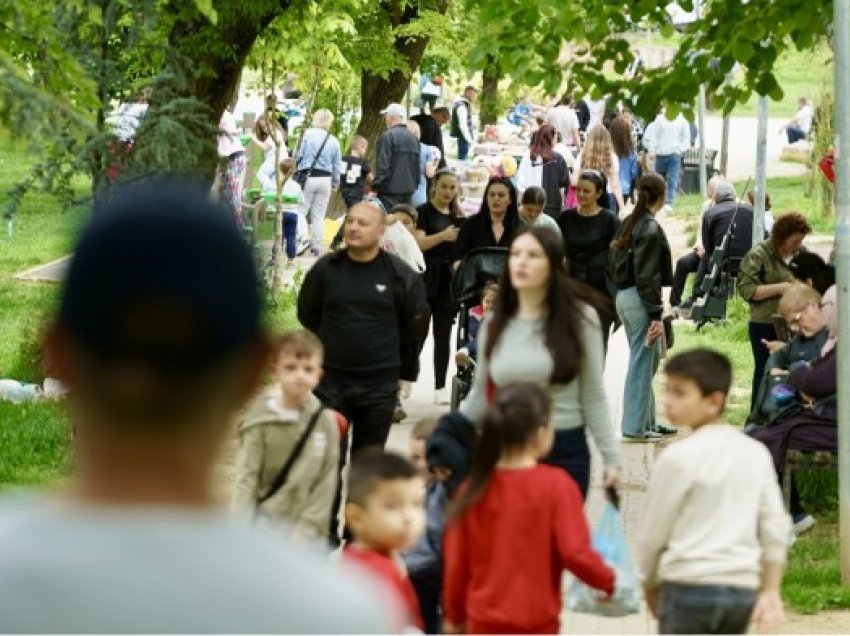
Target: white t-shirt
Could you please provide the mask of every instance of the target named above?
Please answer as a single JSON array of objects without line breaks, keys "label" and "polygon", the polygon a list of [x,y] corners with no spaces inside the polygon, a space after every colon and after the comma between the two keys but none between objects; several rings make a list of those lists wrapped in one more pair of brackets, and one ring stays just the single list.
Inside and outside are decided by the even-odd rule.
[{"label": "white t-shirt", "polygon": [[810,131],[814,115],[811,105],[805,104],[798,112],[795,118],[799,125],[802,131],[807,135]]},{"label": "white t-shirt", "polygon": [[148,508],[96,509],[45,498],[7,496],[0,498],[0,632],[25,633],[363,633],[386,632],[397,624],[396,611],[362,574],[330,564],[328,558],[307,545],[296,545],[227,517],[222,512]]}]

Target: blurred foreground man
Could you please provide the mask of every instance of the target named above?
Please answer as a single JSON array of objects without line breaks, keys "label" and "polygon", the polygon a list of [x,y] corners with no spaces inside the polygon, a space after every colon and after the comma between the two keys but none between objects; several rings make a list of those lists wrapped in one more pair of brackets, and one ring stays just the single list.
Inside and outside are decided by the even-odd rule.
[{"label": "blurred foreground man", "polygon": [[76,475],[63,491],[54,495],[6,495],[0,499],[0,632],[175,633],[372,632],[390,629],[366,582],[336,569],[305,546],[294,547],[280,537],[253,532],[244,522],[229,519],[216,507],[210,475],[233,414],[257,387],[269,353],[268,339],[261,327],[259,287],[251,254],[230,217],[198,188],[157,182],[123,192],[95,215],[82,234],[63,290],[58,314],[46,340],[46,352],[54,375],[70,387],[69,407],[75,429]]}]

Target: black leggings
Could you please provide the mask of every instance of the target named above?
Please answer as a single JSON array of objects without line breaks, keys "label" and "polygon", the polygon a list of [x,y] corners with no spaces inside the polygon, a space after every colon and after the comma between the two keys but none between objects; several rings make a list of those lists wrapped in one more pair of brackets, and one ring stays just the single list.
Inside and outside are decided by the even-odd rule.
[{"label": "black leggings", "polygon": [[435,385],[436,390],[445,388],[451,351],[451,336],[455,315],[456,306],[446,289],[446,292],[428,300],[432,315],[432,331],[434,340],[433,347],[433,358]]}]

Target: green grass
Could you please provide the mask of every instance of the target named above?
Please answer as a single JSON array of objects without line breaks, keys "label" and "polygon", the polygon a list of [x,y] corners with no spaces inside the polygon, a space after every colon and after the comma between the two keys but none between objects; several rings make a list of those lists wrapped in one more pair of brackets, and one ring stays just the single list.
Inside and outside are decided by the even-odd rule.
[{"label": "green grass", "polygon": [[[13,275],[70,253],[77,234],[89,214],[86,204],[64,209],[52,196],[33,192],[25,197],[14,220],[12,237],[7,235],[5,224],[0,235],[0,370],[0,377],[40,383],[43,375],[40,358],[40,337],[43,328],[55,309],[60,287],[55,284],[16,281]],[[16,405],[0,401],[0,489],[21,485],[48,484],[65,475],[69,469],[68,432],[68,417],[63,405],[51,403]],[[12,141],[0,130],[0,195],[4,195],[27,174],[36,156],[22,143]],[[294,313],[295,295],[291,292],[280,295],[266,313],[266,323],[274,332],[298,326]],[[88,184],[85,179],[79,179],[76,185],[80,198],[86,197]],[[267,236],[272,230],[269,220],[261,230]]]},{"label": "green grass", "polygon": [[[773,215],[778,215],[790,211],[798,211],[807,217],[815,233],[833,235],[835,231],[835,218],[831,216],[823,216],[817,213],[813,200],[807,193],[807,176],[801,176],[767,178],[766,189],[771,198]],[[702,201],[701,196],[697,195],[681,195],[676,198],[672,215],[677,218],[694,219],[698,217]],[[745,194],[744,188],[747,184],[747,180],[741,180],[734,183],[740,197]],[[754,189],[754,185],[750,181],[749,190]]]},{"label": "green grass", "polygon": [[[770,117],[784,117],[791,118],[798,110],[798,99],[804,96],[814,100],[816,105],[825,90],[832,90],[834,75],[832,60],[832,53],[827,45],[822,45],[807,51],[788,50],[778,58],[774,70],[777,80],[784,93],[783,99],[779,102],[769,101],[768,110]],[[732,115],[756,117],[758,96],[753,94],[747,102],[736,107]]]}]

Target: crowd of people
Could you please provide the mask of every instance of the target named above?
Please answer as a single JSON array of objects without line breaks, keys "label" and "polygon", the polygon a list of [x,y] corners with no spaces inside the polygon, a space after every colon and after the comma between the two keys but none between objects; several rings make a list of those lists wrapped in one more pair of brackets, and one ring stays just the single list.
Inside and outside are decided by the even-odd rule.
[{"label": "crowd of people", "polygon": [[[168,631],[301,632],[557,633],[564,570],[598,591],[599,599],[615,599],[630,582],[593,547],[584,511],[592,476],[589,437],[602,456],[601,487],[613,498],[622,484],[622,442],[653,443],[687,428],[694,432],[665,450],[652,471],[636,560],[645,600],[662,633],[745,633],[751,622],[767,628],[783,620],[780,580],[789,543],[814,524],[795,488],[789,512],[780,493],[786,449],[835,449],[835,290],[828,265],[801,247],[811,228],[798,212],[779,215],[763,242],[749,250],[754,212],[727,181],[715,178],[700,224],[699,243],[675,265],[661,216],[674,201],[682,152],[691,144],[686,120],[659,114],[642,135],[626,110],[606,117],[605,101],[560,99],[536,128],[516,178],[490,177],[478,212],[468,218],[460,211],[461,179],[445,162],[440,126],[449,122],[462,161],[476,139],[472,111],[477,91],[470,85],[449,111],[428,100],[431,113],[411,122],[401,104],[388,104],[372,170],[366,138],[354,137],[344,157],[328,110],[318,110],[290,159],[284,125],[274,116],[259,119],[250,140],[264,151],[263,180],[279,189],[277,162],[290,161],[316,260],[303,279],[297,302],[298,330],[273,337],[262,326],[259,289],[252,253],[237,230],[243,201],[235,190],[245,151],[227,114],[222,118],[220,200],[216,203],[194,186],[146,183],[127,188],[94,217],[81,235],[46,344],[55,376],[68,384],[78,460],[77,476],[64,495],[3,502],[0,517],[0,626],[17,631]],[[661,421],[653,380],[672,341],[663,288],[681,309],[687,273],[705,274],[717,245],[728,237],[739,294],[750,306],[749,332],[754,360],[751,421],[745,434],[724,421],[733,373],[729,359],[705,348],[668,357]],[[419,376],[423,347],[432,332],[436,415],[415,423],[408,457],[385,450],[393,422]],[[216,513],[211,475],[220,443],[235,419],[239,437],[232,496],[234,518]],[[629,348],[621,422],[612,422],[603,379],[609,335],[621,327]],[[504,262],[496,276],[481,276],[471,308],[457,299],[451,280],[468,257],[482,248],[499,250]],[[447,393],[453,327],[460,317],[469,328],[453,360],[473,372],[468,394],[451,410]],[[331,193],[339,187],[348,210],[330,250],[324,245],[324,219]],[[641,142],[655,162],[640,177],[635,150]]]}]

